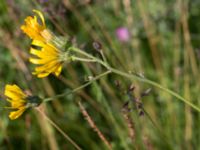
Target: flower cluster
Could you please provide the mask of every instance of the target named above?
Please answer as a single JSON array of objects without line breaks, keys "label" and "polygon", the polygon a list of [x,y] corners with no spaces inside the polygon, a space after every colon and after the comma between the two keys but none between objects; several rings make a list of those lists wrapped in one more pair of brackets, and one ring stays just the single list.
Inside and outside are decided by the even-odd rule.
[{"label": "flower cluster", "polygon": [[[55,36],[46,26],[44,17],[41,12],[37,10],[32,10],[35,14],[34,16],[30,16],[26,17],[25,22],[21,27],[21,30],[32,40],[31,45],[30,51],[31,57],[30,55],[29,61],[34,64],[37,65],[34,70],[33,75],[35,75],[39,78],[47,77],[48,75],[53,74],[56,76],[59,76],[62,70],[63,64],[65,62],[74,61],[72,60],[92,61],[84,58],[74,57],[71,53],[70,46],[71,48],[71,42],[66,42],[63,38]],[[26,94],[16,85],[11,85],[7,84],[5,88],[5,92],[4,93],[7,98],[7,101],[11,103],[11,107],[5,107],[14,110],[10,112],[9,117],[12,120],[16,119],[22,115],[27,108],[36,107],[41,104],[41,99],[36,96],[30,96]],[[79,52],[82,54],[85,52]]]},{"label": "flower cluster", "polygon": [[[32,10],[36,15],[32,17],[33,16],[28,16],[25,20],[25,24],[21,26],[21,30],[32,40],[30,51],[31,57],[29,58],[30,62],[37,65],[33,74],[40,78],[42,78],[48,76],[49,74],[53,74],[57,76],[60,75],[62,68],[63,63],[68,57],[67,53],[58,48],[56,44],[55,43],[55,39],[59,40],[50,30],[46,28],[45,20],[43,15],[40,11],[36,10]],[[8,108],[14,110],[10,112],[9,117],[12,120],[19,118],[28,108],[39,106],[41,102],[41,99],[37,96],[30,96],[26,94],[16,85],[11,85],[7,84],[5,88],[5,92],[4,93],[7,98],[7,100],[10,104],[10,106],[5,108]]]}]

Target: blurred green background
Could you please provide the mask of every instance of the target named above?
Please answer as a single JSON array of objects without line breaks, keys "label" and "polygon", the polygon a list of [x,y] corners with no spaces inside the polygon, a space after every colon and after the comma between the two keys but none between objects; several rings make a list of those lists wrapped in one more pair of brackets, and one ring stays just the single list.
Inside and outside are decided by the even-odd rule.
[{"label": "blurred green background", "polygon": [[[28,61],[31,40],[21,32],[20,27],[24,22],[25,17],[33,14],[32,9],[38,9],[44,13],[47,26],[58,36],[64,36],[73,38],[77,46],[95,56],[101,58],[93,46],[94,41],[101,43],[103,52],[109,62],[114,68],[153,80],[179,94],[200,108],[200,80],[199,73],[200,45],[200,0],[194,0],[101,0],[0,0],[0,80],[1,108],[8,105],[3,94],[5,84],[16,84],[25,89],[29,89],[33,93],[42,97],[50,97],[75,88],[87,82],[88,78],[102,73],[105,69],[97,64],[76,62],[65,65],[61,75],[57,79],[54,75],[40,80],[31,74],[34,66]],[[84,150],[100,150],[109,149],[90,125],[83,115],[77,102],[81,101],[85,109],[114,150],[142,149],[152,150],[156,149],[169,150],[200,150],[200,114],[184,103],[164,92],[147,84],[127,79],[116,75],[110,74],[80,91],[48,103],[42,104],[42,108],[47,115]],[[0,150],[13,150],[18,149],[35,150],[39,149],[46,150],[74,150],[74,146],[68,141],[46,120],[34,109],[27,111],[23,116],[11,122],[8,117],[9,110],[0,108]],[[142,92],[149,88],[153,89],[148,95],[141,98],[142,108],[138,108],[138,104],[134,100],[139,98]],[[130,91],[130,85],[134,85],[135,89]]]}]

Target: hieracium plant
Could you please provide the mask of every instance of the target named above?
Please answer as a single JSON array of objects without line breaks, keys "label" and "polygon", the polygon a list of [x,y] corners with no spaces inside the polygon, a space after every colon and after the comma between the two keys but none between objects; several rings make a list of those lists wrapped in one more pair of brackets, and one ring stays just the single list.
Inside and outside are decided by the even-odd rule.
[{"label": "hieracium plant", "polygon": [[[147,78],[143,76],[138,75],[124,72],[112,67],[106,60],[106,59],[102,51],[101,54],[103,59],[98,58],[90,54],[85,51],[80,49],[72,44],[68,38],[63,37],[55,35],[46,25],[44,16],[41,12],[37,10],[33,10],[35,16],[29,16],[25,19],[25,23],[21,26],[21,30],[32,40],[29,52],[31,53],[29,60],[32,64],[36,65],[32,74],[39,78],[44,78],[51,74],[56,75],[54,76],[59,76],[64,67],[65,64],[71,62],[75,61],[88,62],[94,62],[99,64],[103,66],[106,70],[106,71],[97,76],[92,78],[89,82],[71,91],[74,92],[83,88],[90,84],[94,81],[108,74],[112,73],[117,75],[122,76],[131,80],[137,80],[158,88],[174,96],[180,100],[184,102],[190,106],[194,109],[200,112],[200,108],[199,108],[178,94]],[[28,95],[15,84],[11,85],[5,85],[5,91],[4,93],[7,98],[7,101],[12,105],[7,107],[12,110],[9,115],[9,118],[12,120],[19,118],[28,108],[32,108],[37,107],[41,104],[69,94],[69,92],[62,93],[53,97],[47,98],[41,98],[37,96]]]},{"label": "hieracium plant", "polygon": [[[100,64],[105,67],[107,71],[95,77],[87,83],[76,90],[83,88],[88,85],[94,80],[96,80],[107,74],[112,73],[122,76],[131,80],[138,80],[146,83],[161,89],[165,91],[183,101],[190,106],[200,112],[200,109],[193,104],[182,97],[178,94],[166,88],[161,85],[142,76],[124,72],[110,66],[107,62],[105,56],[101,53],[103,59],[102,60],[78,48],[73,46],[68,38],[57,36],[47,27],[45,21],[44,16],[41,11],[36,10],[32,11],[36,14],[33,16],[29,16],[25,19],[25,23],[21,26],[21,30],[32,40],[29,52],[30,52],[31,56],[29,59],[30,62],[37,65],[32,73],[32,74],[37,76],[38,78],[42,78],[46,77],[51,74],[54,74],[55,76],[59,76],[63,68],[64,64],[74,61],[91,62],[95,62]],[[21,116],[26,109],[30,107],[39,106],[42,102],[46,102],[54,99],[55,98],[63,96],[68,93],[63,93],[54,97],[50,98],[45,98],[41,99],[38,97],[34,96],[34,101],[32,97],[33,96],[29,96],[23,93],[23,91],[16,85],[6,85],[5,91],[5,95],[9,98],[11,98],[7,100],[11,103],[11,108],[18,111],[11,112],[9,116],[11,120],[12,119],[16,119]]]}]

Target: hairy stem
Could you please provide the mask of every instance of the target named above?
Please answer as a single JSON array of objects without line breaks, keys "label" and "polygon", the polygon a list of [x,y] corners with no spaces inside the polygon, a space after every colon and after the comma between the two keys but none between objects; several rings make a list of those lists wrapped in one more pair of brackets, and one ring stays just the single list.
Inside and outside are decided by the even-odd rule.
[{"label": "hairy stem", "polygon": [[200,108],[194,105],[194,104],[187,100],[186,99],[175,92],[169,89],[164,87],[160,84],[143,77],[142,77],[132,74],[127,73],[111,67],[109,64],[95,57],[80,49],[75,47],[71,47],[71,51],[72,49],[73,51],[83,55],[94,60],[99,63],[113,73],[114,73],[121,76],[128,78],[132,80],[137,80],[148,84],[158,88],[164,91],[173,96],[182,101],[191,107],[199,112],[200,112]]},{"label": "hairy stem", "polygon": [[70,58],[74,61],[78,61],[87,62],[96,62],[96,60],[92,59],[82,58],[74,56],[73,56]]},{"label": "hairy stem", "polygon": [[58,98],[60,98],[73,93],[84,88],[89,85],[94,81],[99,79],[104,76],[112,72],[109,70],[93,78],[88,82],[70,91],[65,92],[61,94],[59,94],[55,96],[48,98],[46,98],[42,101],[45,102],[46,102],[54,100]]}]

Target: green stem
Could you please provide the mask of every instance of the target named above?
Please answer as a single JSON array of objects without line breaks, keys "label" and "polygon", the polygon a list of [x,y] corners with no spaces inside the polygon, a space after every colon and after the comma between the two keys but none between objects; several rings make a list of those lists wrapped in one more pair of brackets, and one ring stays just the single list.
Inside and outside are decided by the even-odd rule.
[{"label": "green stem", "polygon": [[107,60],[102,50],[101,49],[100,53],[102,57],[103,61],[107,63]]},{"label": "green stem", "polygon": [[60,98],[73,93],[84,88],[89,85],[94,81],[99,79],[104,76],[110,73],[111,73],[110,69],[109,71],[107,71],[93,78],[88,82],[76,88],[71,91],[68,91],[58,95],[52,97],[46,98],[42,101],[45,102],[46,102],[54,100],[58,98]]},{"label": "green stem", "polygon": [[146,78],[145,78],[135,75],[127,73],[124,72],[111,67],[110,65],[105,62],[104,62],[101,60],[87,53],[80,49],[73,47],[71,47],[71,51],[72,50],[83,55],[87,56],[87,57],[92,59],[99,63],[106,68],[112,72],[121,76],[126,77],[133,80],[137,80],[151,85],[156,87],[170,94],[178,99],[182,101],[191,107],[199,112],[200,112],[200,108],[196,106],[192,103],[181,96],[175,92],[174,92],[171,90],[167,88],[166,88],[159,84]]},{"label": "green stem", "polygon": [[96,60],[92,59],[82,58],[74,56],[71,57],[72,61],[76,61],[89,62],[96,62]]},{"label": "green stem", "polygon": [[67,50],[70,51],[77,52],[78,53],[88,57],[89,58],[95,59],[96,61],[97,58],[91,55],[86,52],[85,52],[82,50],[78,48],[74,47],[71,47]]},{"label": "green stem", "polygon": [[145,78],[142,78],[138,76],[122,72],[122,71],[117,70],[113,68],[110,68],[110,69],[112,72],[117,74],[131,79],[135,79],[142,82],[147,83],[156,87],[172,95],[180,100],[184,102],[188,105],[195,109],[196,110],[200,112],[200,108],[196,106],[192,103],[181,96],[175,92],[174,92],[171,90],[167,88],[166,88],[159,84],[155,82]]}]

